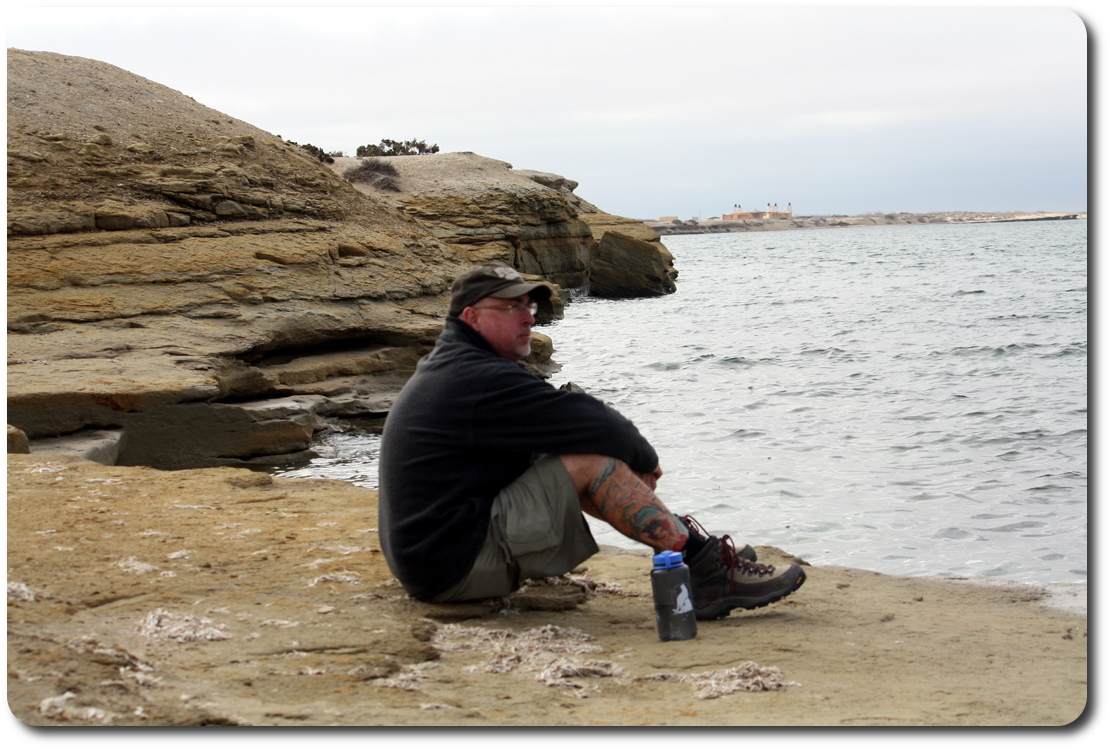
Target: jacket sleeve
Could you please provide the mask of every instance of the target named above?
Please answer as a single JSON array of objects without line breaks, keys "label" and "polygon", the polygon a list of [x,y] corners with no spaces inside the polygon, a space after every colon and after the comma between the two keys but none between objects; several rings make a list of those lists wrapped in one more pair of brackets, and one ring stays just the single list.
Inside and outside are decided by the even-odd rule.
[{"label": "jacket sleeve", "polygon": [[645,473],[655,470],[659,463],[657,453],[631,421],[598,399],[587,394],[560,390],[528,373],[517,365],[505,361],[495,377],[486,378],[480,396],[474,402],[474,412],[469,415],[471,445],[480,449],[510,450],[557,454],[602,454],[624,461],[635,471]]}]

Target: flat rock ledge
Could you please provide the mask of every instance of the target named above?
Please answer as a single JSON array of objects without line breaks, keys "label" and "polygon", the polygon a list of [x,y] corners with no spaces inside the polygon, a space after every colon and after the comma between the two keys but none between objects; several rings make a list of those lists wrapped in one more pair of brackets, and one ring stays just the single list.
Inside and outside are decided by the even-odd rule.
[{"label": "flat rock ledge", "polygon": [[[778,726],[925,725],[1060,726],[1078,719],[1087,702],[1087,616],[1044,606],[1046,589],[1027,585],[979,585],[941,579],[896,577],[842,567],[808,566],[806,585],[779,604],[700,624],[695,640],[663,643],[655,632],[647,553],[607,548],[570,575],[530,585],[508,598],[441,607],[412,600],[394,582],[379,551],[375,492],[338,481],[273,478],[265,473],[229,468],[164,471],[143,467],[106,466],[67,455],[8,454],[8,706],[27,725],[269,725],[504,726],[767,725]],[[774,547],[757,546],[761,561],[782,563],[796,558]]]}]

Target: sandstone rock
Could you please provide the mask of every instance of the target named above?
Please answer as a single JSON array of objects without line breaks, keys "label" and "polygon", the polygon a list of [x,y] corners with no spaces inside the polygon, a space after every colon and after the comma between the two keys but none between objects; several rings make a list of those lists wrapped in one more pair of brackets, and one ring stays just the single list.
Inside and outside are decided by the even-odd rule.
[{"label": "sandstone rock", "polygon": [[[333,370],[302,365],[299,382],[287,385],[257,364],[267,358],[389,346],[407,367],[435,341],[450,280],[468,261],[405,213],[371,196],[361,195],[295,145],[201,105],[182,94],[104,63],[48,53],[8,50],[8,150],[41,154],[43,159],[9,158],[8,309],[8,387],[10,420],[35,443],[92,429],[120,430],[120,460],[137,461],[149,450],[158,464],[187,465],[186,451],[172,446],[173,428],[158,432],[149,415],[187,416],[192,436],[211,445],[191,452],[197,460],[254,460],[268,450],[285,454],[305,449],[317,424],[303,414],[255,418],[239,403],[220,409],[220,401],[257,401],[300,394],[313,387],[345,393],[341,411],[385,403],[404,372],[398,371],[386,388],[379,380],[391,374],[370,357]],[[141,444],[153,434],[171,442],[163,448]],[[228,428],[225,444],[212,433]],[[345,378],[341,387],[322,383]]]},{"label": "sandstone rock", "polygon": [[[89,427],[106,428],[121,428],[127,415],[168,404],[196,400],[209,400],[219,397],[220,385],[213,369],[198,369],[169,356],[160,356],[140,352],[89,358],[14,360],[8,365],[8,421],[23,430],[31,440],[64,435]],[[34,336],[47,340],[35,342],[42,353],[50,350],[50,341],[55,335]]]},{"label": "sandstone rock", "polygon": [[274,391],[282,388],[293,389],[300,385],[307,385],[346,377],[393,371],[411,373],[415,368],[418,358],[415,351],[408,347],[400,348],[378,344],[347,351],[330,351],[299,356],[278,355],[258,362],[256,366],[271,383]]},{"label": "sandstone rock", "polygon": [[597,296],[615,298],[655,296],[672,293],[676,290],[677,271],[674,266],[673,256],[661,241],[660,234],[640,221],[610,214],[595,210],[579,215],[590,227],[596,243],[592,268],[590,294]]},{"label": "sandstone rock", "polygon": [[[647,296],[674,292],[673,258],[661,243],[659,235],[640,221],[604,213],[574,194],[578,183],[560,175],[532,170],[514,170],[510,164],[469,152],[385,158],[398,172],[399,191],[388,193],[396,203],[426,223],[438,237],[466,255],[473,262],[501,261],[570,290],[608,289],[610,269],[602,268],[603,283],[596,285],[594,277],[601,239],[609,231],[655,245],[652,264],[636,263],[622,274],[622,296]],[[331,168],[341,175],[360,162],[357,158],[338,158]],[[380,188],[362,182],[355,187],[368,194],[386,195]],[[671,284],[660,280],[659,263],[666,265],[661,276],[670,278]],[[641,279],[636,273],[648,271]]]},{"label": "sandstone rock", "polygon": [[262,464],[290,462],[304,456],[311,445],[313,434],[326,426],[313,409],[326,399],[320,396],[296,396],[291,398],[239,403],[184,403],[159,406],[126,416],[117,464],[165,469],[176,469],[200,466],[248,466],[252,459],[266,458]]},{"label": "sandstone rock", "polygon": [[[615,232],[634,239],[652,243],[663,247],[659,233],[641,221],[597,211],[580,214],[580,218],[590,226],[594,239],[599,242],[606,232]],[[673,258],[664,246],[665,257],[673,266]]]},{"label": "sandstone rock", "polygon": [[549,584],[546,580],[534,579],[526,582],[524,586],[510,596],[511,603],[518,611],[563,611],[572,610],[586,602],[590,593],[582,586],[567,584]]},{"label": "sandstone rock", "polygon": [[43,235],[86,231],[96,228],[95,210],[87,209],[83,211],[78,207],[59,206],[52,208],[33,209],[23,208],[8,208],[8,235]]},{"label": "sandstone rock", "polygon": [[[555,292],[540,314],[541,321],[558,318],[571,290],[587,286],[599,238],[582,216],[602,221],[594,208],[573,197],[574,181],[543,173],[515,173],[507,163],[467,153],[394,158],[401,176],[399,194],[352,186],[326,167],[297,145],[200,104],[177,91],[95,60],[12,49],[8,51],[8,421],[27,435],[31,450],[52,450],[166,467],[255,464],[274,456],[304,455],[324,418],[380,418],[440,331],[451,281],[458,272],[478,260],[501,259]],[[543,377],[556,370],[549,340],[537,332],[526,366]]]},{"label": "sandstone rock", "polygon": [[[435,236],[461,252],[472,264],[496,260],[515,266],[521,273],[537,275],[564,288],[584,288],[588,283],[591,242],[589,227],[579,220],[576,210],[556,191],[514,171],[509,163],[467,152],[383,158],[398,171],[399,191],[386,193],[370,185],[359,183],[354,186],[365,194],[386,195],[429,228]],[[339,157],[331,167],[339,175],[359,163],[359,158]]]},{"label": "sandstone rock", "polygon": [[30,453],[29,442],[25,433],[21,430],[9,424],[7,427],[7,453],[19,453],[26,454]]},{"label": "sandstone rock", "polygon": [[116,465],[119,454],[119,444],[122,433],[120,430],[82,430],[65,436],[36,441],[34,452],[73,456],[105,465]]},{"label": "sandstone rock", "polygon": [[531,170],[515,170],[518,175],[524,176],[536,182],[557,192],[572,205],[579,214],[588,213],[598,213],[599,209],[576,195],[574,191],[578,186],[578,182],[556,174]]},{"label": "sandstone rock", "polygon": [[664,295],[674,292],[676,288],[670,254],[662,245],[633,238],[617,232],[605,232],[599,244],[598,255],[591,273],[591,295],[612,298],[621,298]]}]

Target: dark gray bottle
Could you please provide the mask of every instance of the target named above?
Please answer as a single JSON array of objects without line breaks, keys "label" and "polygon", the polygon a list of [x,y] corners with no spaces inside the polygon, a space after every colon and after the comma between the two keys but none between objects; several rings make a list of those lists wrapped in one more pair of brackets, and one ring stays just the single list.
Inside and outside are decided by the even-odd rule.
[{"label": "dark gray bottle", "polygon": [[654,556],[651,577],[658,635],[662,641],[683,640],[694,638],[697,632],[691,579],[689,569],[684,563],[681,552],[665,551]]}]

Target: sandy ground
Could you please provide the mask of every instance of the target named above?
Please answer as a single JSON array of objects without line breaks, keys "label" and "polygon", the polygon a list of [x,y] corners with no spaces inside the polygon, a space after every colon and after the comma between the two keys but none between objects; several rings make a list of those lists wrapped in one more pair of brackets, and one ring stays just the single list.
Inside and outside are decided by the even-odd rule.
[{"label": "sandy ground", "polygon": [[[235,468],[164,472],[32,454],[8,456],[8,702],[17,719],[32,725],[477,725],[1063,726],[1077,719],[1086,706],[1088,650],[1084,586],[1060,589],[1071,609],[1047,605],[1045,588],[890,576],[848,568],[810,566],[804,588],[776,605],[701,624],[695,641],[661,643],[655,632],[646,556],[607,549],[562,583],[531,586],[506,599],[454,606],[426,605],[407,598],[388,573],[378,546],[374,492],[336,481],[280,479]],[[786,553],[759,546],[761,559],[786,561]]]}]

